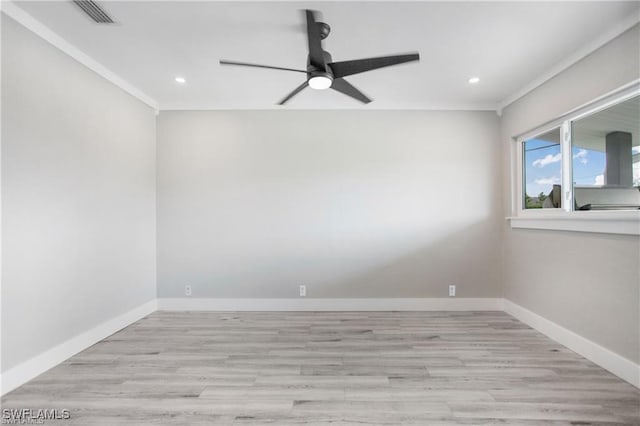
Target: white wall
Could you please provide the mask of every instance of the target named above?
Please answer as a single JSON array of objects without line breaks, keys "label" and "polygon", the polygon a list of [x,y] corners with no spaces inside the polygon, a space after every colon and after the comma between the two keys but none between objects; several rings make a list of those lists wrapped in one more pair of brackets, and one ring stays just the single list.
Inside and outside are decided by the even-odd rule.
[{"label": "white wall", "polygon": [[308,297],[339,298],[412,297],[447,297],[447,285],[457,284],[459,297],[500,297],[501,172],[497,115],[492,112],[350,111],[256,111],[162,112],[158,118],[158,279],[159,297],[184,297],[184,284],[193,286],[193,297],[243,298],[298,298],[298,284],[307,284]]},{"label": "white wall", "polygon": [[59,344],[154,298],[156,294],[155,277],[155,112],[5,16],[2,15],[2,368],[3,372]]},{"label": "white wall", "polygon": [[[512,229],[504,221],[505,254],[504,282],[506,298],[636,363],[640,363],[640,241],[637,236],[626,236],[572,232]],[[640,29],[636,26],[505,109],[501,121],[505,171],[504,202],[504,216],[510,216],[510,168],[512,159],[509,154],[514,142],[512,137],[542,124],[640,77]]]}]

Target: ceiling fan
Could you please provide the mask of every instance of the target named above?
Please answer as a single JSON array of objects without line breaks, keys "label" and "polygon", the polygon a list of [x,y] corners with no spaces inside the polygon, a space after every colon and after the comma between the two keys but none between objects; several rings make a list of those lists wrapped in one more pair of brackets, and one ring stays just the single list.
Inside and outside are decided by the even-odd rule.
[{"label": "ceiling fan", "polygon": [[331,88],[366,104],[372,100],[344,79],[347,76],[407,62],[419,61],[419,53],[379,57],[337,62],[333,62],[330,54],[323,49],[321,40],[325,39],[330,34],[330,25],[316,20],[317,12],[305,9],[308,46],[309,51],[306,70],[288,68],[225,60],[220,60],[220,65],[230,65],[263,68],[306,73],[306,80],[285,97],[278,104],[283,105],[308,86],[314,89],[321,90]]}]

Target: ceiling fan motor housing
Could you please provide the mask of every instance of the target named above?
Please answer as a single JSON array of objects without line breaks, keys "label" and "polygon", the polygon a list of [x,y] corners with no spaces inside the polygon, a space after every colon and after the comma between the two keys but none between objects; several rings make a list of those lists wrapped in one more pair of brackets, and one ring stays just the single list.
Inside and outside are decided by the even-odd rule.
[{"label": "ceiling fan motor housing", "polygon": [[[311,58],[312,57],[308,56],[307,63],[307,73],[312,74],[318,72],[323,72],[330,73],[333,79],[333,74],[331,69],[329,65],[326,65],[325,68],[320,68],[316,66],[311,63]],[[332,55],[328,52],[323,50],[324,62],[328,64],[332,62]]]}]

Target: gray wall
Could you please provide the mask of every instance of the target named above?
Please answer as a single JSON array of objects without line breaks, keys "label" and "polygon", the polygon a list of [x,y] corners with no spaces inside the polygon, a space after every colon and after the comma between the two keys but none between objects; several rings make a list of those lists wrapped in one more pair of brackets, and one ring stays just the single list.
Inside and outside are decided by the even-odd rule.
[{"label": "gray wall", "polygon": [[2,372],[105,321],[155,298],[155,112],[2,14]]},{"label": "gray wall", "polygon": [[[511,229],[505,221],[504,235],[505,245],[504,275],[505,297],[510,300],[603,346],[635,362],[640,362],[640,239],[636,236],[630,236],[535,230]],[[514,142],[511,137],[535,127],[640,77],[640,30],[635,27],[565,71],[504,110],[501,125],[504,154],[505,181],[504,192],[505,217],[511,215],[508,181],[511,160],[508,153]]]},{"label": "gray wall", "polygon": [[459,297],[500,297],[501,170],[498,118],[494,112],[352,111],[254,111],[162,112],[158,118],[158,287],[160,297],[184,297],[184,284],[193,285],[193,297],[298,298],[298,284],[306,284],[309,297],[447,297],[447,285],[457,284]]}]

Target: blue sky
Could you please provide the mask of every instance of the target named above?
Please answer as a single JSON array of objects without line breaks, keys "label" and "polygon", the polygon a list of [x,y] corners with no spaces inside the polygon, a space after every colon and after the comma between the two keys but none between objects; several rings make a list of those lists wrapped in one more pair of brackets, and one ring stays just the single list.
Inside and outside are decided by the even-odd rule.
[{"label": "blue sky", "polygon": [[[526,193],[534,198],[541,192],[547,194],[551,191],[553,184],[561,184],[561,162],[560,145],[556,142],[539,139],[530,139],[525,142],[525,171]],[[602,185],[605,166],[605,153],[603,152],[573,147],[573,182],[578,185]]]}]

